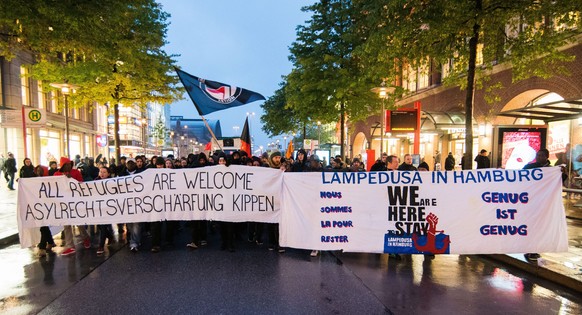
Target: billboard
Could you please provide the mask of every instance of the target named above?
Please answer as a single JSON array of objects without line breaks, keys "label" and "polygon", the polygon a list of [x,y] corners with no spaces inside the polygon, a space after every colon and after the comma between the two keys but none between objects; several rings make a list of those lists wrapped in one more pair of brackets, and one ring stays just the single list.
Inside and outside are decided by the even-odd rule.
[{"label": "billboard", "polygon": [[527,164],[534,161],[536,156],[536,152],[546,147],[547,126],[540,126],[536,127],[499,127],[498,140],[498,144],[501,162],[500,167],[507,169],[521,169]]},{"label": "billboard", "polygon": [[393,133],[404,132],[406,133],[415,131],[417,127],[418,113],[416,109],[412,110],[408,110],[386,111],[386,123],[385,132],[389,132]]}]

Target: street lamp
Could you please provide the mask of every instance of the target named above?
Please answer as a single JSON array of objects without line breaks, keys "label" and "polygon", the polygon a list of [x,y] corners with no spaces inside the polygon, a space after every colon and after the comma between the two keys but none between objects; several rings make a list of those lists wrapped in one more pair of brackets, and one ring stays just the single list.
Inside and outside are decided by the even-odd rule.
[{"label": "street lamp", "polygon": [[65,133],[66,141],[65,139],[66,147],[66,155],[69,159],[71,157],[70,150],[70,145],[69,124],[69,116],[68,109],[69,111],[68,100],[68,95],[71,93],[75,93],[76,86],[71,84],[65,83],[61,84],[55,83],[51,83],[50,86],[56,88],[60,90],[64,97]]},{"label": "street lamp", "polygon": [[143,155],[146,156],[147,146],[147,130],[146,132],[147,124],[147,120],[146,118],[142,118],[141,123],[142,121],[142,139],[143,151]]},{"label": "street lamp", "polygon": [[320,147],[321,135],[321,122],[319,121],[317,121],[318,131],[318,148]]},{"label": "street lamp", "polygon": [[179,151],[178,153],[178,157],[179,159],[182,155],[182,151],[183,151],[182,147],[184,142],[185,137],[184,136],[180,136],[180,142],[178,147]]},{"label": "street lamp", "polygon": [[380,143],[380,156],[382,155],[383,151],[384,139],[385,129],[384,124],[385,126],[385,99],[387,98],[388,94],[392,93],[396,90],[395,89],[394,87],[386,87],[384,82],[383,81],[380,87],[376,87],[370,90],[374,93],[377,93],[382,100],[381,115],[380,119],[381,121],[381,130],[380,134],[381,138]]}]

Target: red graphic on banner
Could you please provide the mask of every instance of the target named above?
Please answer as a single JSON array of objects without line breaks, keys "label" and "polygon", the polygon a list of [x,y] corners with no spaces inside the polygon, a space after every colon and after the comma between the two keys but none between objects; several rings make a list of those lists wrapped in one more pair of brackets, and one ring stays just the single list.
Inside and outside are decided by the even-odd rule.
[{"label": "red graphic on banner", "polygon": [[450,239],[448,235],[444,237],[442,241],[443,245],[441,248],[436,248],[436,232],[444,233],[444,230],[440,231],[435,230],[438,223],[438,217],[432,213],[427,216],[427,220],[429,224],[429,227],[427,232],[426,241],[424,245],[419,244],[419,237],[416,233],[412,235],[412,239],[414,243],[415,248],[419,251],[424,252],[429,252],[433,254],[441,254],[447,252],[450,244]]}]

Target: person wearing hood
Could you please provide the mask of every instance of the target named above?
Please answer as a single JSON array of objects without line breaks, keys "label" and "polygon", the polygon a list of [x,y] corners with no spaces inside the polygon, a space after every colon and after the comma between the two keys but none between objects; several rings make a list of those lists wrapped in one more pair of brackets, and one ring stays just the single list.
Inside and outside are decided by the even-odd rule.
[{"label": "person wearing hood", "polygon": [[299,149],[297,153],[296,161],[293,163],[292,168],[292,172],[304,172],[308,170],[309,169],[309,165],[306,151],[303,149]]},{"label": "person wearing hood", "polygon": [[[52,176],[65,176],[69,178],[72,178],[80,182],[84,182],[82,176],[80,172],[72,167],[73,163],[70,159],[65,157],[61,157],[60,162],[60,169]],[[71,255],[76,253],[74,238],[74,231],[73,226],[67,225],[63,227],[64,238],[65,240],[64,246],[65,248],[61,255],[66,256]],[[79,231],[83,239],[83,246],[87,249],[91,248],[91,239],[84,226],[78,226]]]}]

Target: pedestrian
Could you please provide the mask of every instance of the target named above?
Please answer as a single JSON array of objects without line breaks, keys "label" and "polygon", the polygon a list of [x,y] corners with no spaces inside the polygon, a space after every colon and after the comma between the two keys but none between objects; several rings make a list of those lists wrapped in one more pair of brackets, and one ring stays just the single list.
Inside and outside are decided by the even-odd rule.
[{"label": "pedestrian", "polygon": [[48,176],[53,176],[55,172],[59,171],[58,170],[58,166],[56,161],[50,161],[49,164]]},{"label": "pedestrian", "polygon": [[405,154],[403,163],[398,167],[398,170],[401,171],[417,171],[417,169],[412,163],[412,155],[409,154]]},{"label": "pedestrian", "polygon": [[[535,162],[530,163],[525,165],[522,169],[531,169],[545,167],[550,167],[551,165],[549,159],[549,152],[546,148],[541,148],[536,154]],[[536,261],[542,256],[538,253],[528,253],[524,254],[524,256],[527,260],[532,261]]]},{"label": "pedestrian", "polygon": [[[151,222],[152,245],[151,252],[157,253],[161,250],[162,236],[162,221]],[[175,226],[174,221],[166,221],[166,241],[169,245],[173,245],[173,239],[175,232]],[[156,168],[165,168],[167,165],[170,169],[173,165],[172,161],[168,156],[167,160],[162,157],[156,157],[155,164]]]},{"label": "pedestrian", "polygon": [[[192,231],[191,238],[191,242],[185,245],[186,247],[193,250],[198,248],[199,246],[203,246],[207,245],[207,234],[208,220],[192,220],[191,223]],[[193,156],[193,163],[192,161],[193,168],[197,168],[211,166],[205,153],[201,152],[198,156],[197,161]]]},{"label": "pedestrian", "polygon": [[[84,182],[81,173],[77,169],[73,169],[73,162],[69,158],[65,157],[61,157],[60,162],[61,167],[60,167],[59,171],[55,172],[53,176],[65,176],[76,180],[80,182]],[[63,228],[63,232],[65,240],[64,249],[61,255],[66,256],[76,254],[74,228],[72,225],[65,225]],[[91,239],[84,226],[77,226],[83,240],[83,246],[87,249],[91,248]]]},{"label": "pedestrian", "polygon": [[19,178],[26,178],[35,177],[34,170],[34,166],[33,166],[31,161],[30,158],[25,158],[23,161],[23,165],[20,169],[19,174]]},{"label": "pedestrian", "polygon": [[479,153],[474,160],[477,164],[477,169],[481,169],[490,168],[490,159],[489,159],[487,150],[483,149]]},{"label": "pedestrian", "polygon": [[434,169],[437,170],[437,165],[440,165],[441,163],[441,154],[439,150],[437,150],[435,151],[434,162]]},{"label": "pedestrian", "polygon": [[[278,250],[279,253],[284,253],[286,248],[280,247],[279,240],[279,223],[270,223],[266,226],[268,226],[269,241],[269,245],[268,250]],[[281,152],[275,150],[269,157],[269,167],[275,169],[280,169],[282,156]]]},{"label": "pedestrian", "polygon": [[466,153],[465,152],[461,158],[461,160],[460,165],[462,170],[467,170],[471,169],[472,166],[465,166],[465,162],[468,158],[469,164],[473,164],[472,163],[468,154]]},{"label": "pedestrian", "polygon": [[[56,247],[52,234],[48,226],[40,227],[41,239],[37,246],[39,251],[38,252],[38,257],[45,257],[49,253],[53,253],[51,248]],[[34,177],[41,177],[46,176],[45,169],[43,166],[39,165],[34,168]]]},{"label": "pedestrian", "polygon": [[295,161],[292,166],[292,172],[302,172],[307,171],[308,167],[307,152],[303,149],[299,149],[297,153],[297,156]]},{"label": "pedestrian", "polygon": [[454,157],[453,156],[452,152],[449,152],[447,157],[445,161],[445,170],[449,171],[454,169],[456,162]]},{"label": "pedestrian", "polygon": [[394,171],[398,170],[399,164],[399,160],[397,156],[393,155],[389,155],[386,160],[387,164],[386,167],[386,171]]},{"label": "pedestrian", "polygon": [[349,172],[365,172],[365,170],[363,168],[359,158],[354,158],[349,169]]},{"label": "pedestrian", "polygon": [[3,153],[1,154],[0,155],[0,177],[2,173],[3,173],[6,180],[8,182],[9,179],[8,178],[5,170],[5,166],[4,166],[6,158],[5,158]]},{"label": "pedestrian", "polygon": [[[99,224],[98,227],[99,231],[100,231],[98,248],[96,254],[100,255],[104,253],[104,248],[106,240],[108,240],[110,245],[110,243],[114,242],[114,237],[112,228],[112,224]],[[102,166],[99,170],[98,177],[94,180],[102,180],[106,179],[111,178],[111,173],[108,167]]]},{"label": "pedestrian", "polygon": [[4,163],[4,166],[7,178],[8,185],[8,189],[11,190],[15,190],[14,187],[14,178],[17,171],[16,165],[16,161],[13,154],[10,152],[8,152],[8,157]]}]

